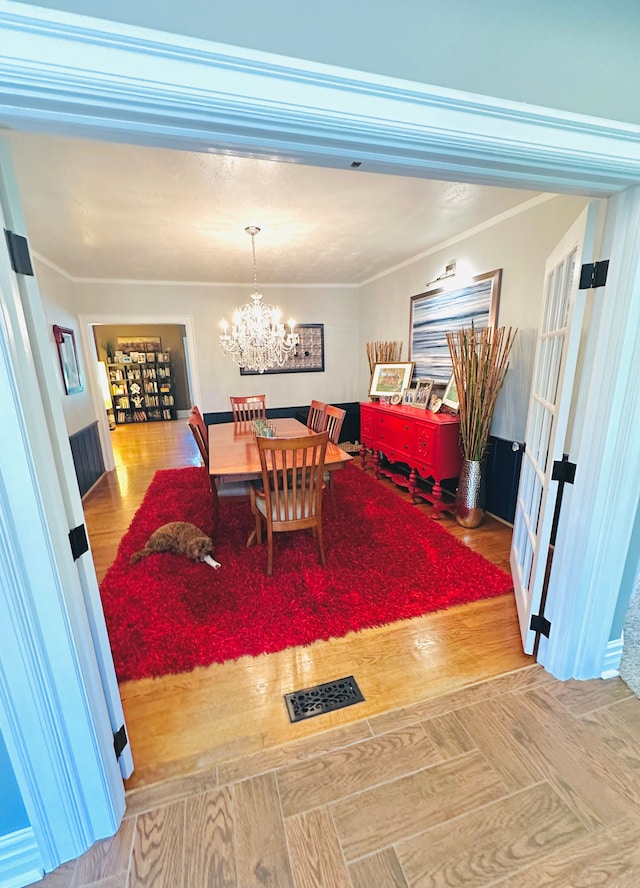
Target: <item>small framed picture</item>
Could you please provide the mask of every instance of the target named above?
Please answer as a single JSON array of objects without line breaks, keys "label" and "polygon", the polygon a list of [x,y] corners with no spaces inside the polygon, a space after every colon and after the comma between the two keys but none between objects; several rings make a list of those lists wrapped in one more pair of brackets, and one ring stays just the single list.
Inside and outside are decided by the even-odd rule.
[{"label": "small framed picture", "polygon": [[418,378],[416,383],[415,396],[415,406],[425,409],[429,403],[434,381],[432,378]]},{"label": "small framed picture", "polygon": [[404,390],[402,401],[403,405],[410,406],[415,406],[415,388],[408,388]]},{"label": "small framed picture", "polygon": [[413,362],[399,363],[376,363],[374,367],[369,394],[373,396],[387,397],[395,393],[402,393],[409,385],[413,371]]},{"label": "small framed picture", "polygon": [[452,374],[447,384],[442,397],[442,404],[455,411],[459,411],[459,400],[454,375]]},{"label": "small framed picture", "polygon": [[53,332],[56,345],[66,394],[69,395],[83,391],[74,333],[73,329],[53,325]]}]

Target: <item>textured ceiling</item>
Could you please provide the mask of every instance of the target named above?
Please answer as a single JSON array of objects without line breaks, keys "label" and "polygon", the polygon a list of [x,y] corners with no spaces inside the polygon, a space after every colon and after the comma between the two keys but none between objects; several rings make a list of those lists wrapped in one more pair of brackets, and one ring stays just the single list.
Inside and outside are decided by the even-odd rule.
[{"label": "textured ceiling", "polygon": [[2,131],[11,148],[32,249],[75,278],[94,278],[245,283],[252,280],[251,240],[244,230],[249,224],[261,227],[256,243],[258,283],[358,284],[530,199],[535,192],[369,173],[364,168],[339,170],[212,154],[202,154],[18,132]]}]

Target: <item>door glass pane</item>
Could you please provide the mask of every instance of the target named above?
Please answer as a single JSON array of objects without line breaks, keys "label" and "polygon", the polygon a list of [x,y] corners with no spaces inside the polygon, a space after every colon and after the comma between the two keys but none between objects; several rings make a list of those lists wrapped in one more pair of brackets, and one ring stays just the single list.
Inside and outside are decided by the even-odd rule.
[{"label": "door glass pane", "polygon": [[552,343],[552,355],[549,373],[548,388],[548,394],[547,398],[549,402],[555,405],[558,393],[558,386],[562,355],[565,337],[563,333],[559,333],[554,339]]},{"label": "door glass pane", "polygon": [[549,332],[557,329],[558,325],[564,288],[565,259],[554,269],[554,288],[552,300],[552,305],[550,315],[550,323]]},{"label": "door glass pane", "polygon": [[565,277],[563,289],[563,295],[560,314],[558,320],[558,326],[563,328],[567,327],[571,292],[573,286],[576,258],[576,249],[566,258]]},{"label": "door glass pane", "polygon": [[555,283],[555,268],[547,277],[546,281],[544,301],[544,311],[540,334],[546,333],[550,327],[550,317],[552,309],[552,295]]}]

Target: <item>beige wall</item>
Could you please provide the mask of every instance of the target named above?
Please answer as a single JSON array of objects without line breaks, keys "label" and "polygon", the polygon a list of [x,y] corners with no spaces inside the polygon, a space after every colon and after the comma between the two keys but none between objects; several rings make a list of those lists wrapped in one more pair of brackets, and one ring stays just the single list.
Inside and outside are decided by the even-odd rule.
[{"label": "beige wall", "polygon": [[[52,358],[52,375],[60,395],[68,434],[71,435],[93,423],[96,419],[87,379],[87,373],[97,373],[95,355],[84,355],[81,344],[72,282],[67,278],[35,258],[34,266],[48,328]],[[54,324],[74,330],[83,391],[70,395],[66,394],[59,364],[57,349],[52,328]]]},{"label": "beige wall", "polygon": [[144,284],[108,282],[90,283],[76,283],[76,303],[79,313],[92,317],[102,314],[120,318],[147,316],[161,319],[163,315],[192,321],[196,336],[189,346],[197,367],[201,401],[199,405],[203,413],[229,410],[229,396],[265,392],[269,408],[305,405],[313,398],[334,402],[357,400],[361,395],[358,378],[359,331],[358,289],[345,287],[261,287],[265,301],[280,306],[284,319],[293,316],[299,323],[325,323],[325,372],[269,375],[265,376],[241,376],[238,367],[222,352],[219,344],[220,322],[223,317],[230,319],[236,306],[247,301],[250,294],[249,286],[233,285]]},{"label": "beige wall", "polygon": [[[117,335],[162,330],[157,322],[142,326],[127,323],[127,317],[172,318],[191,322],[195,335],[190,347],[197,371],[202,411],[208,413],[228,410],[229,394],[266,393],[269,407],[305,406],[314,398],[333,403],[367,400],[369,376],[365,342],[376,339],[401,339],[404,343],[403,358],[408,359],[410,297],[425,291],[427,282],[438,276],[451,258],[477,274],[502,267],[503,273],[498,324],[519,327],[505,384],[499,398],[492,433],[507,439],[523,441],[546,258],[586,204],[587,198],[556,196],[485,229],[463,236],[457,241],[358,288],[325,286],[263,286],[264,299],[280,306],[284,317],[293,316],[298,322],[325,324],[325,372],[244,377],[219,347],[220,319],[230,318],[235,307],[249,299],[248,286],[87,282],[70,284],[66,279],[39,265],[38,274],[48,316],[52,322],[77,327],[76,315],[120,317]],[[85,393],[62,398],[70,434],[94,419]],[[104,342],[105,327],[98,335],[98,343]]]},{"label": "beige wall", "polygon": [[[487,229],[462,238],[458,242],[364,286],[361,291],[360,335],[362,342],[375,339],[401,339],[404,343],[404,359],[408,361],[410,297],[426,291],[426,283],[442,273],[447,262],[455,258],[461,266],[465,264],[475,274],[503,268],[498,324],[518,327],[518,331],[504,387],[499,397],[491,434],[523,442],[546,258],[589,200],[585,198],[557,196],[525,212],[507,219]],[[366,355],[362,353],[360,361],[361,391],[368,385],[369,373]]]}]

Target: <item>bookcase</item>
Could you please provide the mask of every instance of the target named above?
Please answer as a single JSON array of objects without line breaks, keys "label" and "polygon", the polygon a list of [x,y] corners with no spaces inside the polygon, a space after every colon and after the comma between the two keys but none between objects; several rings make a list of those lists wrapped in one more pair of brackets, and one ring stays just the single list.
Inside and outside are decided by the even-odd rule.
[{"label": "bookcase", "polygon": [[116,424],[176,420],[173,367],[166,353],[157,353],[153,361],[136,361],[108,363],[107,368]]}]

